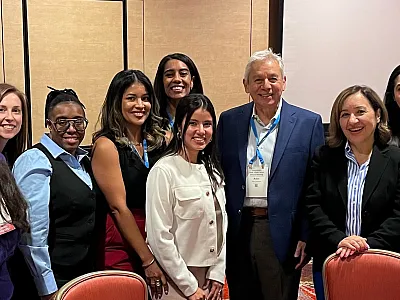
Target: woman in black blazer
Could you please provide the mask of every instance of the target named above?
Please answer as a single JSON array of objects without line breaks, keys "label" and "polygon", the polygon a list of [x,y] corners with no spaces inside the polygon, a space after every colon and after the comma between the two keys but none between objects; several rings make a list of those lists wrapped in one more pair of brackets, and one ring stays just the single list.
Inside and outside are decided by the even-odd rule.
[{"label": "woman in black blazer", "polygon": [[400,251],[400,149],[387,145],[390,138],[390,132],[387,125],[387,111],[379,97],[371,88],[363,86],[352,86],[341,92],[335,101],[332,108],[327,145],[323,146],[317,150],[313,162],[313,182],[307,190],[306,203],[310,219],[311,233],[307,252],[313,256],[314,282],[318,300],[324,299],[321,271],[323,263],[327,256],[335,252],[344,258],[371,248]]}]

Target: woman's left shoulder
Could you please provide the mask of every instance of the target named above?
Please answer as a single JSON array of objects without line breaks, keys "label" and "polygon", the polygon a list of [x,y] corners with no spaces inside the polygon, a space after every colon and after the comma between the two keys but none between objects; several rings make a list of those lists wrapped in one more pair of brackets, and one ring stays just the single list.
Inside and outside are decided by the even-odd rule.
[{"label": "woman's left shoulder", "polygon": [[388,145],[385,147],[380,149],[382,153],[386,156],[390,157],[391,159],[395,161],[400,162],[400,148],[396,146],[392,145]]}]

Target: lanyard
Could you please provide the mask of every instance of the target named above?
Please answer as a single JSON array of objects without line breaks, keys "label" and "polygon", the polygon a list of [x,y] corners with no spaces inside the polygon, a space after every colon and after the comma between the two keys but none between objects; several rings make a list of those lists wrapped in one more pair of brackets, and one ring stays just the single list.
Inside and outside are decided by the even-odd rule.
[{"label": "lanyard", "polygon": [[167,113],[169,121],[170,128],[172,129],[174,125],[174,119],[173,119],[171,114],[170,113],[168,109],[167,108]]},{"label": "lanyard", "polygon": [[250,124],[254,135],[256,140],[256,153],[253,158],[249,161],[249,165],[252,165],[257,158],[259,159],[262,165],[264,165],[264,160],[259,149],[259,147],[266,139],[271,132],[275,129],[278,124],[280,120],[280,114],[279,114],[267,132],[261,140],[260,142],[259,138],[255,124],[254,119],[255,118],[251,118],[250,120]]},{"label": "lanyard", "polygon": [[143,151],[144,149],[143,160],[142,158],[134,145],[130,142],[129,145],[132,151],[141,159],[144,164],[146,168],[149,168],[149,163],[147,149],[147,142],[145,138],[143,141]]}]

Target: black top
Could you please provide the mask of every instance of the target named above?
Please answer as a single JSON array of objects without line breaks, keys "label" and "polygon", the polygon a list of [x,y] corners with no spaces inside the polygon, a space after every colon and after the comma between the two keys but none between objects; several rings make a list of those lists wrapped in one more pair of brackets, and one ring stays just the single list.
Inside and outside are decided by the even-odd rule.
[{"label": "black top", "polygon": [[[50,181],[50,195],[49,210],[50,222],[48,240],[49,252],[51,259],[52,267],[58,286],[77,276],[82,275],[93,270],[95,256],[91,252],[95,244],[94,239],[96,200],[94,189],[92,190],[69,168],[61,158],[54,158],[50,153],[43,145],[39,143],[34,146],[45,154],[52,166],[53,171]],[[94,187],[96,185],[92,175],[90,162],[88,158],[84,157],[81,162],[86,171],[90,174],[92,181]]]},{"label": "black top", "polygon": [[148,153],[150,168],[146,168],[142,160],[129,146],[118,143],[112,135],[106,135],[105,137],[111,140],[115,145],[117,149],[119,157],[120,167],[125,188],[127,205],[129,209],[145,209],[146,193],[146,183],[148,174],[150,169],[160,157],[165,147],[164,143],[160,149],[154,150]]}]

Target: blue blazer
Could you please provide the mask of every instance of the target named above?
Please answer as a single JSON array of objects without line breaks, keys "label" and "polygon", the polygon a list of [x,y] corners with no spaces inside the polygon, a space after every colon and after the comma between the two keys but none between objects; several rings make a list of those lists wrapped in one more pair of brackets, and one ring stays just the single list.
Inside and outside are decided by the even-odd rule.
[{"label": "blue blazer", "polygon": [[[307,241],[308,235],[308,226],[304,198],[306,186],[309,182],[306,178],[311,177],[310,166],[315,149],[324,143],[324,132],[321,117],[314,113],[289,104],[282,99],[281,116],[277,139],[273,156],[269,179],[267,196],[271,235],[275,252],[279,261],[284,262],[289,255],[293,256],[298,240]],[[217,137],[221,162],[225,177],[225,188],[227,203],[228,222],[227,247],[235,247],[236,238],[240,228],[241,214],[245,193],[248,137],[250,128],[249,124],[253,111],[253,102],[234,108],[222,113],[219,120]]]}]

